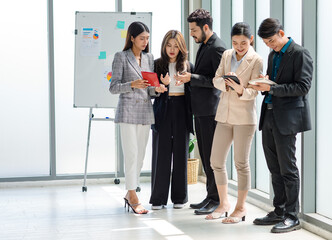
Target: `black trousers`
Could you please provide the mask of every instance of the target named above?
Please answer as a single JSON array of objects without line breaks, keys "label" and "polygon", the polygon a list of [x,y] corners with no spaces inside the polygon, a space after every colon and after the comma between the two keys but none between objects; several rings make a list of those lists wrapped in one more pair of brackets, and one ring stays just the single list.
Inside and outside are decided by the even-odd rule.
[{"label": "black trousers", "polygon": [[157,205],[167,205],[170,182],[171,184],[171,201],[174,203],[185,203],[188,201],[187,184],[187,165],[189,142],[189,133],[186,121],[186,113],[185,96],[177,96],[175,97],[169,97],[166,112],[166,116],[161,125],[158,132],[153,131],[153,142],[152,165],[151,188],[151,193],[150,204]]},{"label": "black trousers", "polygon": [[211,116],[200,116],[195,117],[195,128],[196,136],[203,167],[207,178],[206,185],[207,194],[206,198],[212,199],[213,200],[219,202],[219,198],[213,171],[210,164],[210,159],[213,139],[216,126],[215,115]]},{"label": "black trousers", "polygon": [[296,159],[295,155],[296,149],[295,145],[296,141],[296,134],[288,135],[281,135],[276,126],[272,110],[266,110],[262,130],[262,139],[264,152],[268,168],[272,176],[272,183],[274,194],[273,204],[275,208],[275,212],[279,215],[285,214],[290,215],[296,218],[299,211],[299,193],[300,187],[299,172],[296,163]]}]

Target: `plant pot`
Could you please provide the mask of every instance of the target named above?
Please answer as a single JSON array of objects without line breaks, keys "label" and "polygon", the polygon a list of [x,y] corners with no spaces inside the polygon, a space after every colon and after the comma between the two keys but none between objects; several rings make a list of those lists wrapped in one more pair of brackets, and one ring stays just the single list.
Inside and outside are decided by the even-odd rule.
[{"label": "plant pot", "polygon": [[193,184],[197,183],[198,175],[199,163],[199,159],[195,158],[190,158],[188,159],[187,170],[187,183],[189,184]]}]

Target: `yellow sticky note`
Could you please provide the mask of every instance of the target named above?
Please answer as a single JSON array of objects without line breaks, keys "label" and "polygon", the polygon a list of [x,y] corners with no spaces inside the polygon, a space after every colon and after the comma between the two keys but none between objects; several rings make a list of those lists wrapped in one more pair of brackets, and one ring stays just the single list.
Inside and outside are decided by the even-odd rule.
[{"label": "yellow sticky note", "polygon": [[126,38],[127,34],[127,30],[121,30],[121,38]]}]

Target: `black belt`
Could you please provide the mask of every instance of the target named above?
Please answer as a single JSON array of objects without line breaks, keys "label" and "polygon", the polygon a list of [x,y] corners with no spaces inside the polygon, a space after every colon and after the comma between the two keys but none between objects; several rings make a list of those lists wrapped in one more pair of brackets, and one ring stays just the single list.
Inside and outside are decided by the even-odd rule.
[{"label": "black belt", "polygon": [[273,109],[273,104],[271,103],[267,103],[267,109],[269,110]]},{"label": "black belt", "polygon": [[177,96],[168,96],[168,99],[172,99],[175,100],[180,99],[185,97],[185,95],[181,95]]}]

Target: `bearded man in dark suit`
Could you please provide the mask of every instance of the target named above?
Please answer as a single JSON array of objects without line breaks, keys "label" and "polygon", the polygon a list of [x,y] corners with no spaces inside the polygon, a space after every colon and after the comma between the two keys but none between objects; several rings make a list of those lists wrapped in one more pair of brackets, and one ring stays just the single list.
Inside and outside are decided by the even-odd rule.
[{"label": "bearded man in dark suit", "polygon": [[210,158],[213,139],[216,123],[215,116],[219,100],[220,91],[214,87],[212,80],[220,63],[222,55],[226,48],[224,43],[212,30],[212,18],[209,12],[203,9],[197,9],[186,19],[189,22],[190,34],[194,39],[196,43],[201,43],[197,54],[193,73],[185,73],[176,77],[178,81],[183,83],[190,82],[191,94],[191,105],[194,116],[195,124],[195,131],[202,163],[207,179],[206,183],[207,195],[205,199],[201,202],[196,204],[190,204],[190,207],[194,209],[196,214],[208,214],[213,212],[219,205],[219,199],[213,171],[210,165]]}]

